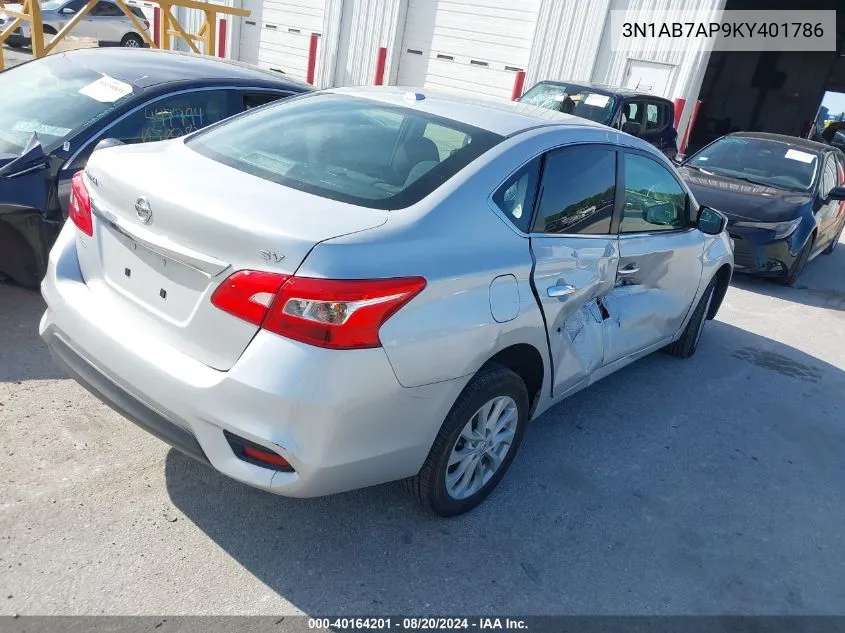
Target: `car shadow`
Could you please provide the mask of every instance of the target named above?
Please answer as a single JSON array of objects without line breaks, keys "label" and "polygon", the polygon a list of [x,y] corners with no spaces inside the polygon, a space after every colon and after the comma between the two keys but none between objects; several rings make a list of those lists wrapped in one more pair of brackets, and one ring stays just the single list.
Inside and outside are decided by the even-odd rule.
[{"label": "car shadow", "polygon": [[743,613],[832,613],[843,604],[845,545],[840,533],[845,503],[845,460],[840,459],[845,432],[841,420],[845,372],[796,349],[715,320],[707,326],[698,353],[686,362],[659,352],[623,369],[551,409],[529,427],[517,458],[498,489],[472,513],[446,521],[421,512],[394,483],[318,499],[290,499],[251,489],[171,450],[164,465],[167,489],[173,504],[228,554],[280,596],[308,614]]},{"label": "car shadow", "polygon": [[41,339],[38,332],[39,323],[46,306],[39,292],[19,286],[10,281],[0,281],[0,382],[18,382],[35,379],[53,379],[66,377],[55,364],[46,346]]},{"label": "car shadow", "polygon": [[831,254],[818,256],[809,262],[794,287],[789,287],[776,280],[750,276],[736,273],[733,278],[732,284],[744,290],[810,306],[845,311],[845,245],[840,244]]}]

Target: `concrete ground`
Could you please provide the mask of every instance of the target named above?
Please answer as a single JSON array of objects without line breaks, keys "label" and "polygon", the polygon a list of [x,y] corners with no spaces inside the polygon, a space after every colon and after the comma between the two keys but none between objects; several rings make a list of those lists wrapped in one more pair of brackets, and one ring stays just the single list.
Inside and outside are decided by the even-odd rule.
[{"label": "concrete ground", "polygon": [[0,284],[0,614],[481,614],[842,614],[845,610],[845,395],[845,246],[834,253],[811,262],[797,289],[740,278],[730,290],[717,321],[708,324],[697,356],[685,361],[658,353],[625,369],[551,410],[530,427],[512,468],[497,491],[473,513],[448,521],[425,516],[392,484],[316,500],[289,500],[244,487],[177,453],[108,409],[56,370],[36,333],[43,302],[37,294]]}]

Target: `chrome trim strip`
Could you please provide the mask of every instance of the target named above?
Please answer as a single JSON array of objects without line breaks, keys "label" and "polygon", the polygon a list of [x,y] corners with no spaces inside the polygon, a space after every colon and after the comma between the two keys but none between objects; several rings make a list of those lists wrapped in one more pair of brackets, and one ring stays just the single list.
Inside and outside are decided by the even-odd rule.
[{"label": "chrome trim strip", "polygon": [[[124,221],[114,214],[98,207],[92,202],[91,206],[92,212],[106,227],[114,232],[123,243],[133,248],[139,245],[144,248],[165,258],[190,268],[210,278],[220,274],[229,268],[230,264],[180,245],[175,244],[168,239],[157,236],[149,230],[138,227],[129,228]],[[165,240],[168,244],[162,244]]]}]

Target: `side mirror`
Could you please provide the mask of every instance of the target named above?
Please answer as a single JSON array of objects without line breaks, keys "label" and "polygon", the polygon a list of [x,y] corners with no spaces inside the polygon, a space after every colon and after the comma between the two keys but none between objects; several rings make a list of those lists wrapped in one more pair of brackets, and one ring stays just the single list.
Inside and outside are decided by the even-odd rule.
[{"label": "side mirror", "polygon": [[65,15],[72,15],[76,12],[72,9],[67,7],[63,7],[59,12],[60,14]]},{"label": "side mirror", "polygon": [[621,130],[623,132],[629,134],[633,136],[639,136],[641,128],[641,126],[639,123],[635,122],[628,121],[628,122],[623,123]]},{"label": "side mirror", "polygon": [[830,190],[828,196],[828,200],[845,200],[845,186],[837,186]]},{"label": "side mirror", "polygon": [[687,155],[686,154],[678,153],[673,157],[672,161],[677,165],[681,165],[687,157]]},{"label": "side mirror", "polygon": [[701,206],[699,212],[697,225],[699,230],[704,233],[710,235],[717,235],[723,232],[727,225],[728,220],[725,215],[713,208],[705,206]]},{"label": "side mirror", "polygon": [[124,143],[118,139],[114,138],[106,138],[99,141],[94,147],[93,151],[97,151],[99,150],[117,146],[124,145]]}]

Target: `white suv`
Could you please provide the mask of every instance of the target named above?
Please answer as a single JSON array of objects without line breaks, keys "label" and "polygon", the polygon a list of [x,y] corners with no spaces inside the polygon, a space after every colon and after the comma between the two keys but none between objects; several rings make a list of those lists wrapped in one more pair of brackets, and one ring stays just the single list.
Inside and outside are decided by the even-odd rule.
[{"label": "white suv", "polygon": [[[128,47],[141,47],[145,45],[144,40],[133,22],[116,3],[109,0],[100,0],[82,20],[72,28],[71,35],[96,39],[100,45],[118,45]],[[59,32],[86,3],[86,0],[49,0],[41,4],[42,20],[45,35],[50,36]],[[27,23],[20,27],[6,40],[11,47],[31,46],[30,28]],[[140,7],[130,5],[130,9],[148,32],[150,24]],[[11,18],[0,11],[0,28]],[[7,9],[20,11],[20,5],[9,5]]]}]

